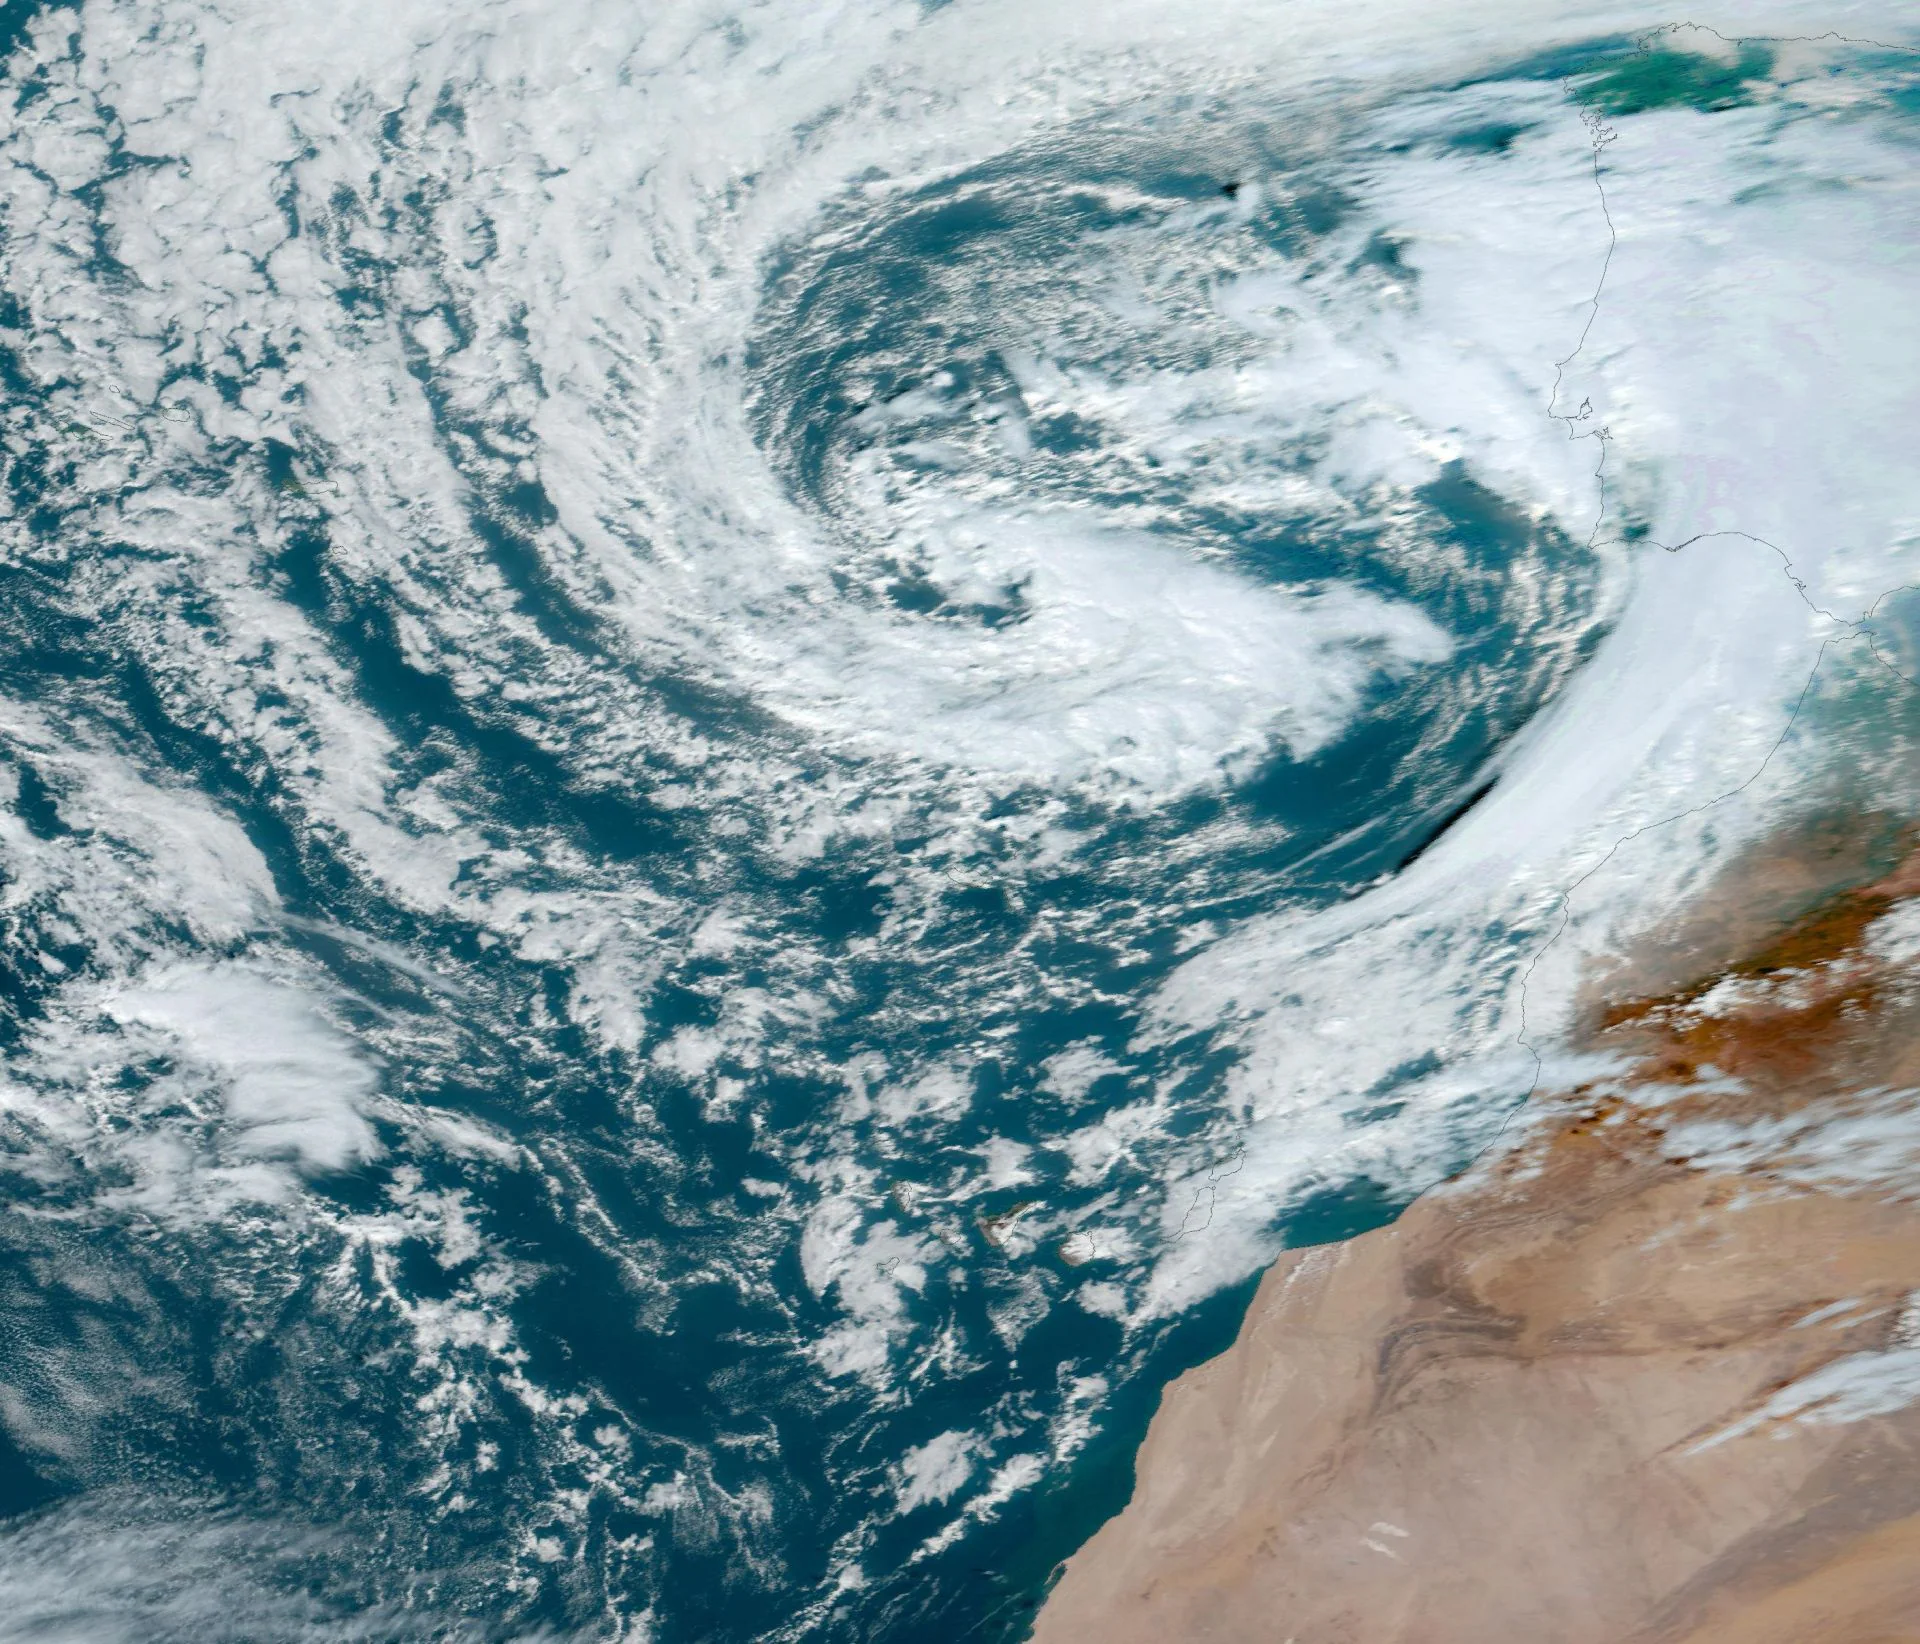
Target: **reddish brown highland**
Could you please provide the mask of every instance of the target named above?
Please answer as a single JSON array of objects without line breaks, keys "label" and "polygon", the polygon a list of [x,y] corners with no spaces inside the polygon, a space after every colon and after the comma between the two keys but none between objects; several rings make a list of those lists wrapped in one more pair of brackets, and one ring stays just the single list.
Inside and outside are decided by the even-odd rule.
[{"label": "reddish brown highland", "polygon": [[1920,1401],[1920,1235],[1920,969],[1899,945],[1902,900],[1920,891],[1920,860],[1758,934],[1749,913],[1806,863],[1758,863],[1665,949],[1665,972],[1722,941],[1706,981],[1632,998],[1594,1009],[1589,1048],[1618,1053],[1618,1079],[1536,1101],[1520,1138],[1389,1226],[1350,1243],[1289,1254],[1266,1275],[1236,1346],[1170,1387],[1142,1451],[1133,1501],[1071,1561],[1036,1625],[1035,1644],[1880,1644],[1920,1638]]}]

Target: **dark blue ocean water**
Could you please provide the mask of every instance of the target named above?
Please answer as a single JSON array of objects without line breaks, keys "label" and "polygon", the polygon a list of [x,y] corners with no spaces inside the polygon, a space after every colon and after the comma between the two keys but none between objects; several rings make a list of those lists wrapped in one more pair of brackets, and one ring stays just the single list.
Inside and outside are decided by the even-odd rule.
[{"label": "dark blue ocean water", "polygon": [[[491,371],[510,390],[514,359],[455,368],[465,342],[513,328],[459,294],[486,286],[485,244],[431,302],[460,200],[413,184],[410,154],[453,146],[469,114],[456,88],[368,117],[370,178],[288,182],[288,239],[332,271],[328,322],[373,350],[437,315],[445,344],[392,343],[454,510],[417,542],[388,551],[365,517],[384,435],[330,444],[294,395],[270,417],[301,323],[222,353],[168,338],[143,399],[109,402],[61,372],[46,337],[93,338],[135,376],[130,189],[149,163],[109,134],[97,174],[52,185],[88,302],[64,307],[24,259],[0,279],[9,515],[0,560],[0,1558],[47,1573],[20,1613],[69,1630],[17,1636],[939,1640],[1019,1637],[1052,1569],[1126,1498],[1133,1450],[1166,1380],[1231,1340],[1254,1277],[1237,1270],[1184,1312],[1118,1317],[1168,1240],[1204,1225],[1207,1182],[1238,1167],[1231,1116],[1219,1110],[1233,1048],[1208,1033],[1140,1031],[1158,986],[1207,939],[1275,906],[1331,904],[1411,861],[1495,780],[1499,752],[1556,694],[1601,633],[1589,521],[1562,523],[1506,496],[1464,456],[1282,509],[1212,480],[1206,462],[1311,486],[1325,431],[1281,422],[1236,433],[1199,465],[1064,408],[1023,350],[1042,340],[1088,382],[1250,370],[1258,360],[1216,296],[1269,271],[1417,305],[1416,258],[1367,231],[1353,179],[1376,152],[1355,152],[1335,110],[1309,143],[1284,108],[1120,111],[917,185],[859,187],[857,179],[758,274],[759,302],[737,378],[765,472],[810,529],[833,546],[820,587],[858,617],[973,642],[1017,633],[1037,596],[1018,576],[969,580],[898,521],[933,506],[1122,520],[1134,540],[1239,579],[1258,596],[1321,598],[1332,588],[1424,615],[1452,644],[1445,659],[1364,670],[1355,707],[1325,745],[1297,754],[1277,739],[1223,776],[1146,793],[1001,772],[990,783],[924,753],[896,760],[798,721],[694,647],[656,643],[578,568],[563,512],[539,471],[540,424],[473,389]],[[1363,1176],[1274,1205],[1273,1248],[1349,1236],[1394,1214],[1402,1189]],[[1630,114],[1629,41],[1494,77],[1537,109],[1539,87],[1570,73]],[[28,9],[1,13],[10,95],[57,126],[58,53],[31,50]],[[1156,1102],[1155,1123],[1098,1170],[1076,1176],[1064,1139]],[[1534,119],[1486,118],[1484,83],[1445,141],[1497,167]],[[463,854],[443,894],[407,876],[405,851],[456,817]],[[903,1459],[952,1436],[948,1487],[912,1498]],[[244,914],[207,864],[260,864]],[[1150,297],[1151,320],[1114,321],[1113,281]],[[859,824],[789,848],[816,810]],[[1075,1229],[1122,1226],[1127,1249],[1075,1243]],[[1413,1064],[1369,1094],[1390,1117]],[[1732,88],[1659,83],[1653,94],[1718,99]],[[410,543],[405,498],[383,506],[392,540]]]}]

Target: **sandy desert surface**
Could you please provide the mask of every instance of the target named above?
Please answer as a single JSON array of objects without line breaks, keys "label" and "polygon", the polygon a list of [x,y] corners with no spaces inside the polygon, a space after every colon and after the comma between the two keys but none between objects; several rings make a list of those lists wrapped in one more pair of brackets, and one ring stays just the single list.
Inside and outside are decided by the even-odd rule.
[{"label": "sandy desert surface", "polygon": [[1873,876],[1857,833],[1814,830],[1750,860],[1710,900],[1597,988],[1584,1043],[1596,1076],[1537,1096],[1492,1154],[1389,1226],[1345,1244],[1291,1252],[1266,1275],[1235,1347],[1170,1388],[1140,1458],[1134,1499],[1065,1569],[1034,1634],[1037,1644],[1243,1644],[1875,1644],[1920,1633],[1920,1321],[1915,1100],[1920,1044],[1920,857]]}]

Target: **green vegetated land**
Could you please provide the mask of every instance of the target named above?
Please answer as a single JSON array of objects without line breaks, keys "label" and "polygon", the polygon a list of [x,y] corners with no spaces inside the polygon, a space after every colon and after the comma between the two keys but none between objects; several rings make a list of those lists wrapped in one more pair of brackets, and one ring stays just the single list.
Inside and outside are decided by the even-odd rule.
[{"label": "green vegetated land", "polygon": [[[1508,66],[1489,78],[1568,81],[1578,88],[1579,101],[1601,115],[1622,116],[1672,108],[1718,111],[1749,104],[1773,72],[1777,55],[1770,45],[1756,41],[1732,42],[1738,49],[1732,57],[1687,49],[1671,43],[1671,32],[1648,36],[1610,36],[1557,47]],[[1498,149],[1506,145],[1487,127],[1487,146]]]},{"label": "green vegetated land", "polygon": [[1763,45],[1742,44],[1736,59],[1730,62],[1691,52],[1667,48],[1649,48],[1613,63],[1599,78],[1582,87],[1582,100],[1605,115],[1624,116],[1662,109],[1688,107],[1706,111],[1726,110],[1751,101],[1755,83],[1766,80],[1773,70],[1774,52]]}]

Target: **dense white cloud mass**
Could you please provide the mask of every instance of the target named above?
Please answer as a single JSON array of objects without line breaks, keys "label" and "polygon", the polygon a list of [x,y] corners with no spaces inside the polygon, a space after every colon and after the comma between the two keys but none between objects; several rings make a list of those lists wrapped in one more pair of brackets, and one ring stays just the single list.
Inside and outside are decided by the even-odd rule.
[{"label": "dense white cloud mass", "polygon": [[[15,19],[0,115],[0,338],[7,391],[0,559],[0,1090],[11,1195],[0,1304],[22,1323],[0,1379],[26,1507],[72,1499],[0,1547],[0,1594],[42,1635],[189,1636],[219,1609],[153,1573],[180,1547],[199,1584],[227,1580],[260,1629],[343,1638],[402,1607],[492,1637],[934,1637],[1017,1615],[1018,1549],[970,1555],[1193,1347],[1173,1323],[1297,1239],[1341,1230],[1433,1182],[1489,1137],[1535,1078],[1591,968],[1765,830],[1818,800],[1908,807],[1903,618],[1920,513],[1906,445],[1920,409],[1911,26],[1896,4],[1729,3],[1676,27],[1653,8],[1508,0],[934,5],[241,4],[92,0]],[[321,1600],[292,1602],[297,1523],[338,1523]],[[98,1498],[114,1557],[89,1572],[71,1551]],[[964,1571],[986,1558],[1017,1571],[984,1599]],[[72,1608],[28,1563],[71,1572]]]}]

